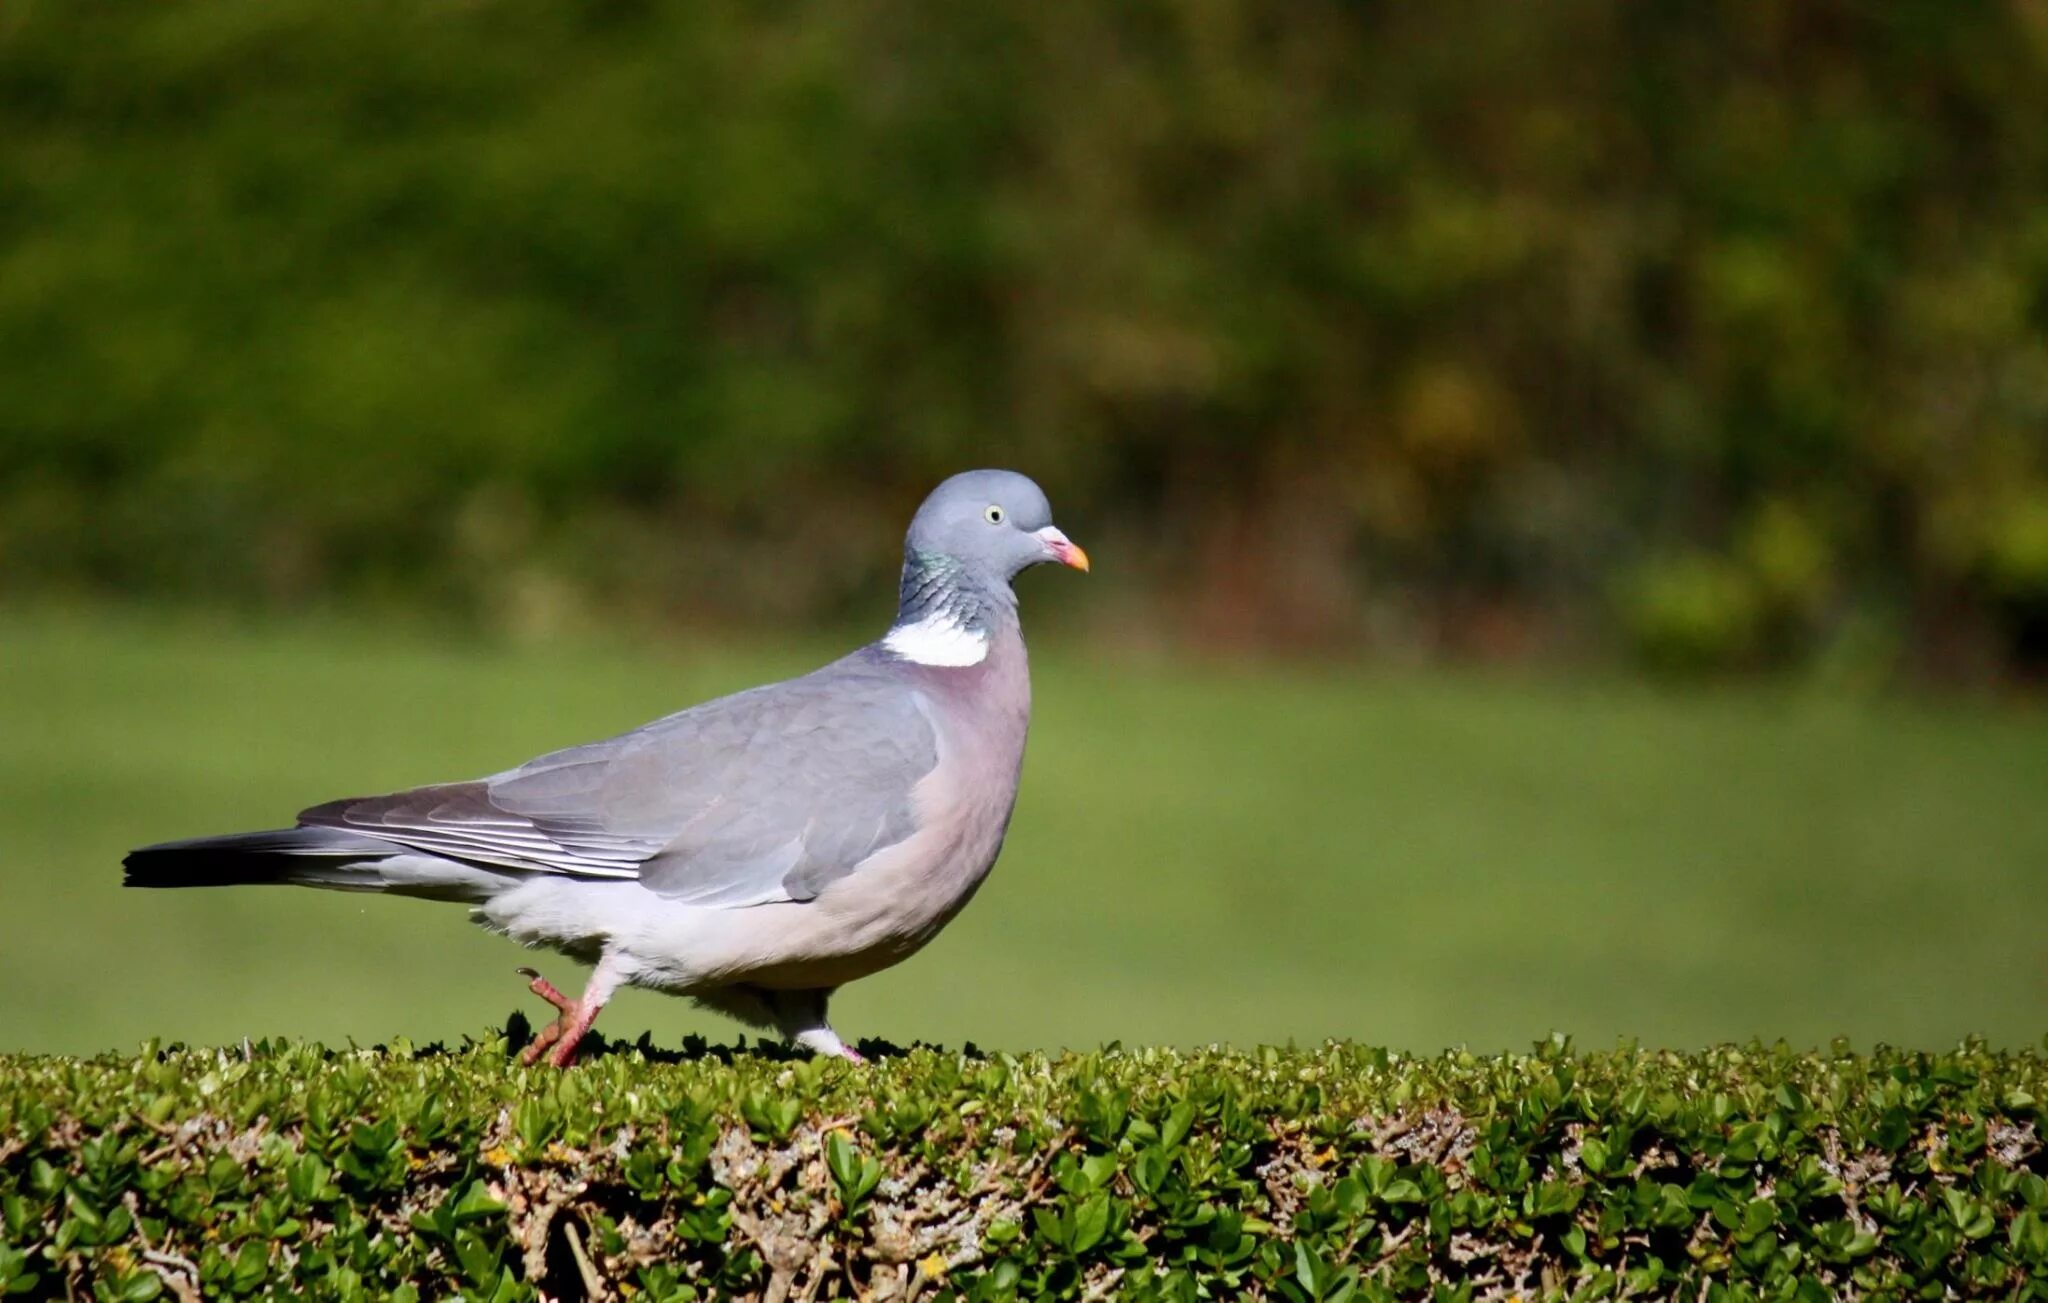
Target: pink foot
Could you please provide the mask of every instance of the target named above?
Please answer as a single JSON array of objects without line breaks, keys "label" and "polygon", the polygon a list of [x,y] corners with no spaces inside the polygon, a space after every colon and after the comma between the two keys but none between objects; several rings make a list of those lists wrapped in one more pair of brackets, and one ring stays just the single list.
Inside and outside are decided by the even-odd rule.
[{"label": "pink foot", "polygon": [[557,1018],[539,1031],[532,1042],[521,1052],[520,1061],[523,1065],[530,1066],[537,1062],[544,1053],[562,1037],[562,1018]]},{"label": "pink foot", "polygon": [[521,1064],[530,1066],[539,1061],[544,1053],[552,1067],[565,1068],[573,1062],[578,1044],[593,1023],[602,1004],[596,1003],[587,1008],[568,997],[535,970],[521,967],[518,973],[529,978],[529,989],[555,1006],[560,1012],[559,1016],[539,1031],[520,1056]]},{"label": "pink foot", "polygon": [[573,1029],[575,1035],[564,1034],[547,1058],[550,1065],[559,1069],[565,1069],[573,1064],[580,1041],[588,1027],[588,1022],[582,1027]]},{"label": "pink foot", "polygon": [[626,976],[625,961],[615,954],[607,954],[599,961],[580,999],[572,1001],[534,970],[521,968],[520,973],[530,979],[529,989],[556,1006],[560,1014],[521,1054],[522,1063],[530,1065],[538,1061],[544,1053],[552,1066],[565,1069],[574,1061],[578,1047],[606,1003]]},{"label": "pink foot", "polygon": [[599,1008],[586,1009],[578,1009],[565,1013],[537,1035],[534,1041],[521,1054],[521,1063],[530,1066],[539,1061],[544,1051],[549,1065],[564,1069],[573,1063],[580,1043],[594,1022]]},{"label": "pink foot", "polygon": [[573,1011],[576,1003],[565,995],[549,981],[534,969],[523,967],[516,970],[520,975],[530,979],[529,986],[530,991],[551,1003],[559,1010],[565,1013]]}]

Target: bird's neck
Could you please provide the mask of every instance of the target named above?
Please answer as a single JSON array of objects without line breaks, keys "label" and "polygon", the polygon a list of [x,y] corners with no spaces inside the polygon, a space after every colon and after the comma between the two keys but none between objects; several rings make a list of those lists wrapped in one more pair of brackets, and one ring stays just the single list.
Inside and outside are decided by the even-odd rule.
[{"label": "bird's neck", "polygon": [[1015,620],[1015,595],[1006,581],[977,572],[955,558],[942,554],[912,550],[907,553],[902,577],[897,617],[882,645],[906,660],[925,665],[958,667],[977,664],[986,658],[991,641],[1006,621]]}]

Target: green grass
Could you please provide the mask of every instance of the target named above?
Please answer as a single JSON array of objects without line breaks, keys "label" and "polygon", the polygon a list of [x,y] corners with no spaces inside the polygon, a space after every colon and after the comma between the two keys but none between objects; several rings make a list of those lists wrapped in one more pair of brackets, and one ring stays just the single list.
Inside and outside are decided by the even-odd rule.
[{"label": "green grass", "polygon": [[[2004,1045],[2033,1044],[2048,1026],[2048,732],[2038,708],[1857,700],[1778,688],[1719,688],[1679,694],[1633,686],[1515,682],[1472,676],[1196,669],[1098,658],[1075,644],[1038,657],[1037,713],[1020,808],[1000,868],[966,913],[925,953],[842,994],[834,1017],[844,1034],[1013,1048],[1354,1038],[1415,1049],[1520,1047],[1556,1028],[1594,1045],[1627,1035],[1661,1046],[1750,1037],[1940,1046],[1974,1031]],[[0,611],[0,1050],[87,1052],[158,1037],[208,1043],[279,1034],[337,1041],[452,1038],[534,1005],[511,970],[535,958],[469,925],[457,906],[283,889],[123,892],[119,856],[144,841],[282,824],[315,800],[484,773],[815,662],[832,648],[474,646],[330,622],[261,628],[149,617]],[[614,1036],[727,1030],[677,1000],[629,992],[599,1024]],[[580,977],[550,955],[540,965],[566,985]]]}]

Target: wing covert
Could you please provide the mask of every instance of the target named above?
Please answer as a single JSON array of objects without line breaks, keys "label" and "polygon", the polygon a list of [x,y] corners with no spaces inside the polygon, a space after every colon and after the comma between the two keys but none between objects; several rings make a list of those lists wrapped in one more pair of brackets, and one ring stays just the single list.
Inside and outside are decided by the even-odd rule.
[{"label": "wing covert", "polygon": [[302,823],[358,830],[450,858],[511,868],[597,878],[635,878],[658,896],[717,908],[809,899],[872,853],[906,838],[917,829],[911,791],[937,762],[937,740],[927,708],[909,686],[857,654],[809,676],[707,702],[612,739],[553,752],[490,778],[317,806],[299,816]]}]

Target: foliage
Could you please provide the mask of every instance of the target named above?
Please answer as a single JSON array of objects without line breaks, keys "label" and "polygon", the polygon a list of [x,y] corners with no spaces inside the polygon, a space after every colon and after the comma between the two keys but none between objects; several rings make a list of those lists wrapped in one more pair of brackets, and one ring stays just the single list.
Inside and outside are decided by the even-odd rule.
[{"label": "foliage", "polygon": [[1038,472],[1110,565],[1177,599],[1134,613],[1215,638],[1358,639],[1511,655],[1575,627],[1618,634],[1669,666],[1765,664],[1849,645],[1882,663],[1901,629],[1919,652],[1961,668],[2048,655],[2048,231],[2038,187],[2048,155],[2048,26],[2038,5],[1766,0],[1688,6],[1303,4],[972,5],[326,4],[305,0],[129,5],[88,1],[14,5],[0,41],[0,548],[9,581],[291,604],[339,593],[520,627],[560,627],[585,611],[715,610],[763,619],[831,611],[883,584],[903,512],[937,475],[966,463],[1010,462]]},{"label": "foliage", "polygon": [[138,1058],[7,1060],[0,1086],[0,1294],[91,1289],[104,1300],[310,1292],[333,1297],[527,1298],[611,1284],[654,1299],[823,1291],[877,1297],[1266,1297],[1296,1301],[1494,1294],[1821,1299],[1844,1294],[2048,1298],[2048,1179],[2039,1135],[2048,1061],[1969,1046],[1941,1055],[1725,1047],[1694,1055],[1628,1050],[1578,1055],[1559,1037],[1526,1056],[1408,1058],[1358,1046],[1184,1054],[1116,1049],[1051,1058],[915,1049],[863,1066],[688,1045],[682,1055],[619,1047],[565,1074],[513,1067],[499,1037],[458,1049],[335,1050],[272,1041],[221,1051],[145,1048]]}]

